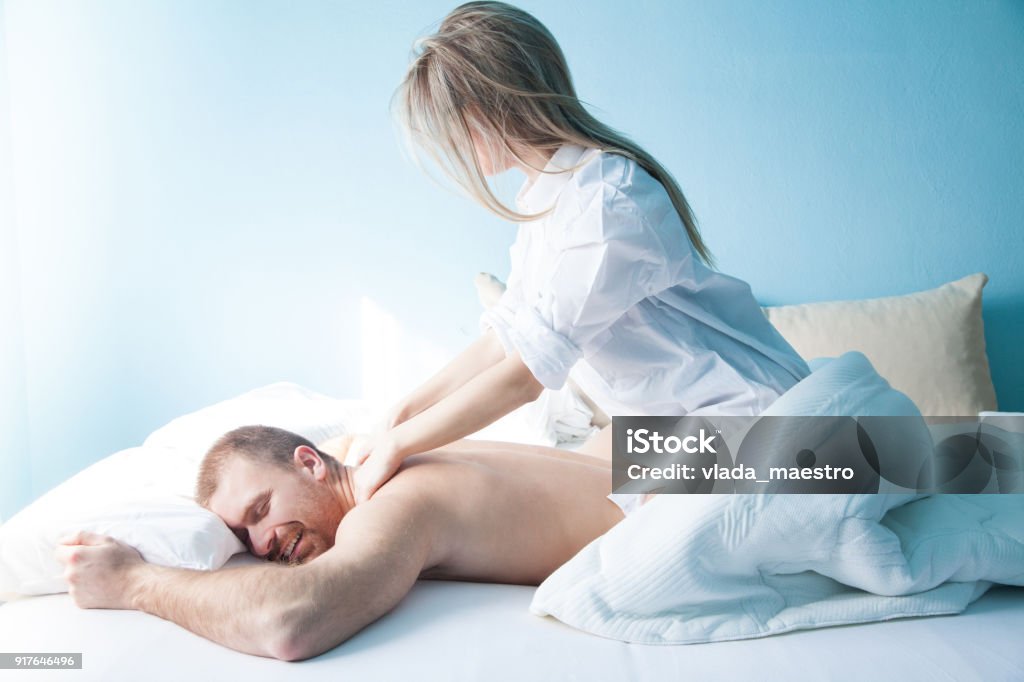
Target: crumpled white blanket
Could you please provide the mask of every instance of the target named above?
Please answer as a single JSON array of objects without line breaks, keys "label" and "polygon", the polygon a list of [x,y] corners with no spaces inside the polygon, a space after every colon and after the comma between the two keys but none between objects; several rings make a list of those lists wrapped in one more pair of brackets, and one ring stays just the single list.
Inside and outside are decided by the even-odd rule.
[{"label": "crumpled white blanket", "polygon": [[[530,608],[536,615],[550,615],[580,629],[609,638],[649,644],[699,643],[758,637],[800,629],[928,615],[959,613],[995,583],[1024,585],[1024,495],[921,495],[908,493],[865,495],[661,495],[642,507],[557,570],[537,589]],[[770,408],[771,414],[908,415],[917,411],[907,398],[887,385],[861,353],[850,353],[823,364]]]}]

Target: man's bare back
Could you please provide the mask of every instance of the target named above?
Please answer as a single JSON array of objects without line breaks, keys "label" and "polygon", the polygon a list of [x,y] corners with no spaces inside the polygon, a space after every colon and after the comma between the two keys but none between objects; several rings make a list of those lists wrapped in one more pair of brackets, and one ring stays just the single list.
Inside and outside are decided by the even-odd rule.
[{"label": "man's bare back", "polygon": [[418,521],[435,538],[429,563],[421,572],[421,578],[538,584],[587,544],[624,518],[619,508],[606,497],[611,487],[611,470],[608,461],[550,448],[484,441],[461,441],[453,445],[407,459],[400,470],[370,501],[352,510],[340,524],[336,542],[344,544],[348,526],[357,522],[360,511],[372,515],[374,500],[403,499],[427,501]]},{"label": "man's bare back", "polygon": [[271,562],[209,572],[150,565],[132,548],[107,537],[86,533],[58,550],[76,603],[84,608],[132,608],[160,616],[209,639],[241,651],[288,660],[305,659],[331,649],[392,609],[420,578],[451,579],[536,584],[624,517],[607,496],[611,483],[610,463],[593,457],[534,446],[467,440],[407,459],[400,471],[366,502],[355,505],[350,469],[296,434],[271,427],[256,426],[239,428],[222,437],[202,460],[196,500],[221,517],[254,554]]}]

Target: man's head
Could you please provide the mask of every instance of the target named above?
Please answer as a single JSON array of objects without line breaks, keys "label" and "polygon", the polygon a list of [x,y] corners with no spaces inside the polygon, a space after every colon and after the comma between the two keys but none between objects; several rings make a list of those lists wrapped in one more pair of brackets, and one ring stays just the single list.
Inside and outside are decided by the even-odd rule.
[{"label": "man's head", "polygon": [[273,561],[294,564],[309,561],[332,547],[338,526],[348,507],[341,489],[342,469],[338,463],[301,436],[282,429],[264,426],[245,426],[231,431],[219,439],[206,454],[200,466],[196,492],[196,502],[218,515],[246,545],[252,554]]}]

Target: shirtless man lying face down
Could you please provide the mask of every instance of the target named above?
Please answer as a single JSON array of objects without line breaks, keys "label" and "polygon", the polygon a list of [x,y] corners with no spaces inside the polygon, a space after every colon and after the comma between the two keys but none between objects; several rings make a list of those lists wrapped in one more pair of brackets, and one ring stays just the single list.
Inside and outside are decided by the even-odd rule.
[{"label": "shirtless man lying face down", "polygon": [[222,518],[254,554],[273,563],[206,572],[156,566],[144,562],[135,550],[108,537],[84,533],[58,548],[75,602],[83,608],[128,608],[141,610],[175,622],[200,635],[243,652],[289,660],[304,659],[328,651],[392,609],[420,578],[455,579],[536,585],[624,516],[606,496],[611,488],[610,463],[594,457],[540,447],[470,440],[408,458],[396,475],[367,502],[354,506],[351,470],[297,434],[270,427],[252,426],[234,430],[220,439],[202,460],[196,500]]}]

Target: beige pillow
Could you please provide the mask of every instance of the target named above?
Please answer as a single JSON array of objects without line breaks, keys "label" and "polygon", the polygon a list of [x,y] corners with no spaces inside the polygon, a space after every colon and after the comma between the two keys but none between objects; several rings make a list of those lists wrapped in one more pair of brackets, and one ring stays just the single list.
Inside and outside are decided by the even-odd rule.
[{"label": "beige pillow", "polygon": [[982,290],[988,280],[985,274],[977,273],[931,290],[900,296],[848,301],[839,301],[768,307],[764,309],[770,321],[805,359],[838,356],[851,349],[863,352],[892,386],[908,395],[925,416],[975,416],[982,410],[997,410],[995,393],[986,356],[982,314]]}]

